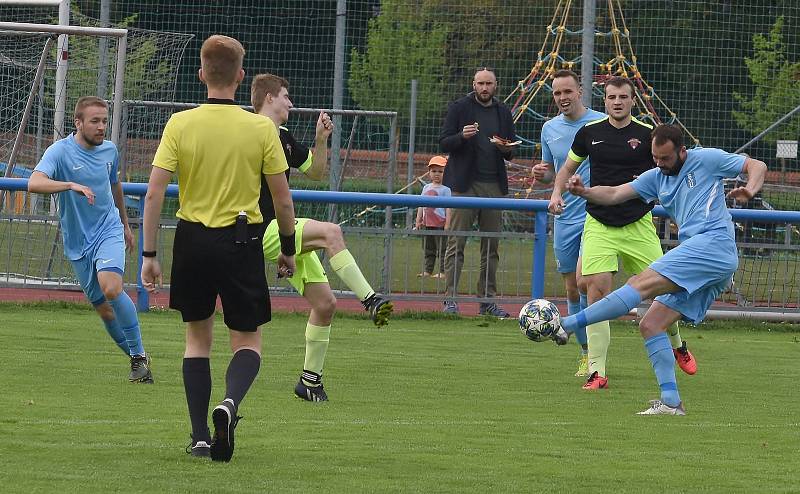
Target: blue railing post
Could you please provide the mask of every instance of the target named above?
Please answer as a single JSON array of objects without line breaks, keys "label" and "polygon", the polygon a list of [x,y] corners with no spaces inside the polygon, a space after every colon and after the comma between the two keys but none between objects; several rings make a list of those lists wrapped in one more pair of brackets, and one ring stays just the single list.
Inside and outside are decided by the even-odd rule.
[{"label": "blue railing post", "polygon": [[534,243],[532,269],[531,278],[532,298],[544,298],[545,275],[547,242],[547,226],[548,220],[546,211],[537,211],[535,217]]},{"label": "blue railing post", "polygon": [[142,254],[143,248],[143,227],[144,205],[144,196],[139,196],[139,222],[138,256],[137,289],[137,312],[149,312],[149,294],[145,288],[144,288],[141,276],[141,268],[143,260]]}]

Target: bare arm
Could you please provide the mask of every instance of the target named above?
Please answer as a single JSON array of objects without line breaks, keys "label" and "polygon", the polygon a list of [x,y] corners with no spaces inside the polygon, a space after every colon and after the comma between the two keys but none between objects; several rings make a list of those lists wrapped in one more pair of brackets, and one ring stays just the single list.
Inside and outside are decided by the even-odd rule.
[{"label": "bare arm", "polygon": [[321,111],[316,126],[315,142],[312,154],[312,163],[305,173],[308,177],[317,180],[323,180],[327,168],[328,156],[328,150],[327,141],[334,129],[334,125],[327,113]]},{"label": "bare arm", "polygon": [[583,197],[588,201],[596,204],[605,205],[615,205],[639,197],[635,189],[628,183],[617,186],[606,186],[584,187],[580,175],[574,175],[569,181],[568,191],[572,194]]},{"label": "bare arm", "polygon": [[[164,169],[153,166],[151,170],[145,201],[142,232],[143,238],[143,251],[156,251],[157,243],[157,233],[166,190],[171,178],[172,173]],[[141,276],[143,284],[148,291],[154,291],[162,281],[161,267],[156,257],[144,257],[141,270]]]},{"label": "bare arm", "polygon": [[[277,174],[264,175],[271,193],[274,208],[280,236],[285,237],[294,236],[295,232],[295,220],[293,204],[285,173],[282,172]],[[278,257],[277,264],[279,277],[291,277],[296,269],[294,255],[289,256],[284,254],[282,249]]]},{"label": "bare arm", "polygon": [[120,219],[123,225],[124,238],[127,250],[130,250],[134,248],[133,236],[129,224],[126,207],[125,208],[124,196],[121,182],[117,182],[111,186],[112,194],[115,205],[119,211]]},{"label": "bare arm", "polygon": [[551,194],[550,202],[547,209],[553,214],[561,214],[565,204],[563,200],[563,191],[566,190],[568,178],[574,175],[579,165],[580,164],[570,158],[567,158],[564,164],[555,177],[553,183],[553,190]]},{"label": "bare arm", "polygon": [[745,202],[751,199],[754,195],[758,193],[763,185],[767,169],[767,165],[764,162],[750,158],[747,158],[744,163],[742,173],[746,173],[748,177],[747,183],[744,186],[735,188],[728,193],[728,197],[732,198],[738,201]]},{"label": "bare arm", "polygon": [[90,205],[94,204],[95,195],[90,188],[74,182],[65,182],[53,180],[43,173],[38,171],[34,171],[28,181],[28,192],[49,194],[67,191],[73,191],[83,195],[86,197]]}]

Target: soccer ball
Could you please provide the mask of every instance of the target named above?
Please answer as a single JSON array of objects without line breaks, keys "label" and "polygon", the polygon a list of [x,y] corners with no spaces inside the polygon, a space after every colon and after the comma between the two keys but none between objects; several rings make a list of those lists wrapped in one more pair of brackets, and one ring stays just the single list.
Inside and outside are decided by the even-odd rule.
[{"label": "soccer ball", "polygon": [[548,339],[557,332],[560,326],[560,314],[555,304],[543,299],[535,299],[526,303],[521,309],[518,318],[520,329],[523,334],[532,341],[539,342]]}]

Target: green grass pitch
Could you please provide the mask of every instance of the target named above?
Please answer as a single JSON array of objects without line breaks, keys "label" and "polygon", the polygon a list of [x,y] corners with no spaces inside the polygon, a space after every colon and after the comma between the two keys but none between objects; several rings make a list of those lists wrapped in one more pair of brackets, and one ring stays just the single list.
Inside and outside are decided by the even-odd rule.
[{"label": "green grass pitch", "polygon": [[[261,372],[242,406],[233,462],[220,465],[184,454],[190,431],[181,375],[183,327],[177,312],[148,313],[142,316],[145,345],[153,357],[154,386],[127,384],[128,362],[109,339],[94,313],[86,307],[62,304],[24,306],[0,304],[0,368],[4,383],[0,429],[0,476],[3,492],[508,492],[799,492],[800,394],[796,379],[800,356],[800,327],[776,324],[720,322],[682,330],[700,365],[696,376],[677,375],[687,417],[643,417],[635,415],[659,392],[634,323],[613,323],[608,391],[581,391],[582,379],[574,377],[578,347],[529,342],[520,334],[515,321],[414,316],[395,318],[387,328],[375,328],[364,318],[341,316],[335,321],[324,376],[330,402],[316,405],[293,398],[292,390],[302,366],[305,316],[280,314],[266,327]],[[218,319],[212,367],[214,379],[212,406],[223,397],[225,371],[230,354],[226,332]]]}]

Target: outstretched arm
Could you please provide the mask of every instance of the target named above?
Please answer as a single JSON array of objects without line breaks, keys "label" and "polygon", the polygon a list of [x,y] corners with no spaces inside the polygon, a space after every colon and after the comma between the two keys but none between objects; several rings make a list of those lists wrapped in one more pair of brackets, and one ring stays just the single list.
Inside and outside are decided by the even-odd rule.
[{"label": "outstretched arm", "polygon": [[73,191],[83,195],[86,197],[90,205],[94,204],[95,195],[89,187],[73,182],[64,182],[51,179],[46,174],[39,171],[34,171],[28,181],[28,192],[49,194],[67,191]]},{"label": "outstretched arm", "polygon": [[569,180],[568,185],[568,189],[571,194],[583,197],[588,201],[596,204],[605,205],[615,205],[639,197],[635,189],[628,183],[617,186],[598,186],[586,188],[583,184],[580,175],[574,175]]}]

